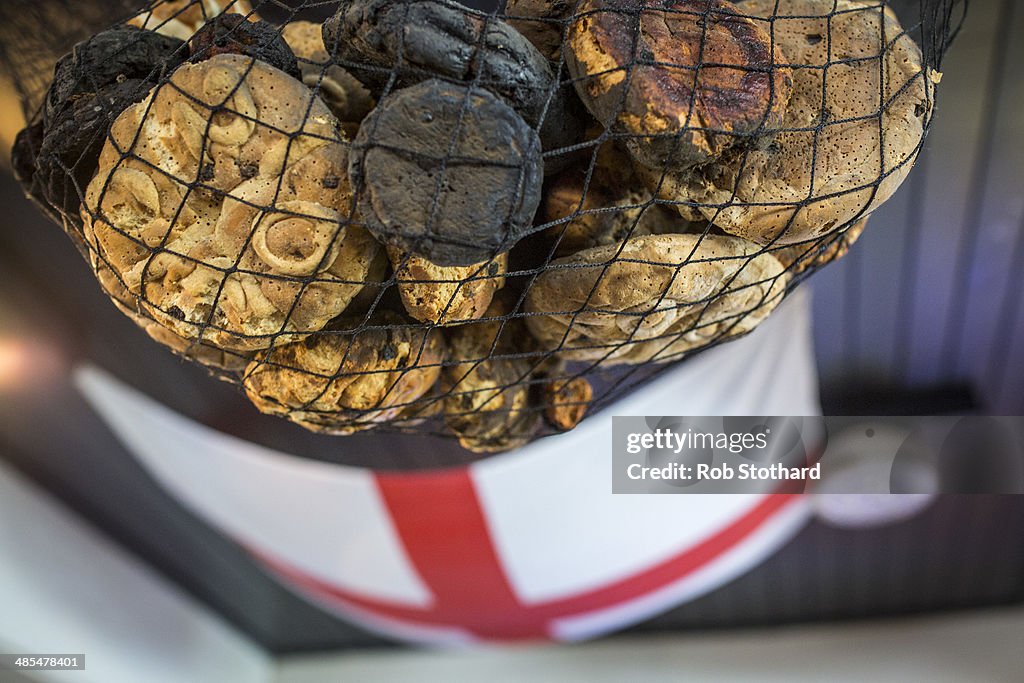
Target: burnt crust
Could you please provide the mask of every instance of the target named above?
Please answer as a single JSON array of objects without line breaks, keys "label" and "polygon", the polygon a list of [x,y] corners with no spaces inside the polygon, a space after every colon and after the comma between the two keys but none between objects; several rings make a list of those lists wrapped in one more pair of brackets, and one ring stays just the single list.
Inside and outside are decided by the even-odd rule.
[{"label": "burnt crust", "polygon": [[183,41],[129,26],[119,26],[99,33],[78,44],[56,63],[53,79],[45,97],[43,113],[44,124],[49,125],[67,108],[73,106],[79,99],[91,97],[103,88],[129,80],[142,81],[155,84],[161,76],[177,67],[186,57]]},{"label": "burnt crust", "polygon": [[351,147],[349,173],[366,226],[380,241],[443,266],[466,266],[485,261],[508,249],[533,230],[533,218],[540,200],[542,177],[541,147],[536,134],[513,109],[488,91],[434,79],[403,89],[384,97],[362,125]]},{"label": "burnt crust", "polygon": [[738,5],[743,13],[771,18],[774,38],[794,67],[794,91],[779,133],[765,147],[735,151],[693,173],[666,174],[661,193],[667,198],[687,201],[723,231],[763,244],[777,246],[806,242],[843,229],[875,210],[895,192],[911,170],[932,112],[933,88],[941,75],[925,67],[921,51],[888,7],[849,0],[749,0]]},{"label": "burnt crust", "polygon": [[715,159],[731,146],[752,144],[756,137],[771,131],[781,122],[792,87],[792,75],[762,24],[745,17],[729,2],[718,0],[582,0],[570,26],[566,43],[566,60],[580,96],[593,115],[606,126],[630,136],[626,145],[636,159],[651,168],[689,168]]},{"label": "burnt crust", "polygon": [[189,46],[191,54],[190,61],[197,62],[222,54],[234,54],[247,56],[262,61],[301,81],[302,76],[296,56],[282,36],[280,29],[262,20],[248,20],[242,15],[231,13],[223,13],[206,22],[190,39]]},{"label": "burnt crust", "polygon": [[583,120],[571,88],[558,83],[546,58],[509,24],[490,15],[475,11],[451,0],[349,0],[341,2],[337,13],[323,24],[324,42],[330,52],[379,98],[387,88],[400,88],[435,77],[478,86],[499,95],[532,126],[538,128],[544,149],[553,150],[573,144],[583,131]]},{"label": "burnt crust", "polygon": [[19,179],[29,195],[42,205],[50,215],[57,218],[76,233],[82,229],[78,213],[86,187],[96,170],[99,155],[111,124],[124,109],[144,98],[148,90],[165,74],[183,62],[187,55],[183,41],[129,26],[120,26],[100,33],[78,44],[56,63],[53,79],[46,93],[40,119],[20,133],[12,152],[12,161]]},{"label": "burnt crust", "polygon": [[505,7],[505,20],[525,37],[544,55],[551,61],[558,62],[562,55],[562,40],[566,25],[573,14],[576,0],[508,0]]}]

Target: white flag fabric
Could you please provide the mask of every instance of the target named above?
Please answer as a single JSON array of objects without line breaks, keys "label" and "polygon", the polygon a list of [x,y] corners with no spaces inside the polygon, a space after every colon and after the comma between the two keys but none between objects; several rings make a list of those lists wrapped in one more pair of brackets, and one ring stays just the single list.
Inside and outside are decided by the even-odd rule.
[{"label": "white flag fabric", "polygon": [[577,640],[620,629],[719,587],[758,564],[805,524],[810,507],[804,497],[788,495],[612,495],[611,490],[611,415],[816,415],[820,413],[810,336],[808,295],[798,290],[753,334],[709,351],[665,373],[652,383],[583,422],[576,430],[459,468],[423,472],[385,473],[309,460],[220,433],[181,415],[90,365],[76,369],[76,382],[83,395],[151,475],[185,507],[243,546],[270,572],[304,596],[350,620],[394,638],[433,643],[534,639]]}]

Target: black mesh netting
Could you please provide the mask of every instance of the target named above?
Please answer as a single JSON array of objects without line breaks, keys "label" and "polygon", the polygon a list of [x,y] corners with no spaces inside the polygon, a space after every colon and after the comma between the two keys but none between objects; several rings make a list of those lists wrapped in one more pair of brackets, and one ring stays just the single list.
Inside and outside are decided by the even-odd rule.
[{"label": "black mesh netting", "polygon": [[890,197],[909,173],[930,123],[941,57],[962,17],[963,5],[952,0],[896,4],[847,0],[557,0],[511,0],[498,13],[445,0],[272,1],[180,0],[161,2],[81,42],[56,64],[16,44],[23,27],[46,25],[58,33],[85,25],[88,2],[19,5],[8,24],[4,55],[32,122],[14,146],[14,169],[32,197],[65,226],[114,303],[158,341],[243,387],[256,407],[319,431],[341,434],[372,428],[449,434],[475,452],[506,450],[551,430],[563,430],[668,364],[749,332],[807,275],[848,251],[875,209]]}]

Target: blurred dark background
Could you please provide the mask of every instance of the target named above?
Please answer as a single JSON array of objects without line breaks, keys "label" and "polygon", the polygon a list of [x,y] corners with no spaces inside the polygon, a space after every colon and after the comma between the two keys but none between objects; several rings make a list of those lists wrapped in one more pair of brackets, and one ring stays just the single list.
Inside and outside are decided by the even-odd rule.
[{"label": "blurred dark background", "polygon": [[918,406],[927,414],[946,404],[950,410],[963,410],[973,401],[983,413],[1014,415],[1024,414],[1024,299],[1021,295],[1024,264],[1024,118],[1019,114],[1024,106],[1024,45],[1017,37],[1024,28],[1024,3],[1008,0],[971,2],[966,22],[942,65],[943,79],[937,90],[937,116],[918,163],[899,192],[873,215],[862,238],[846,258],[815,275],[811,282],[815,297],[815,340],[826,411],[868,414],[873,403],[882,409],[895,402],[893,413],[908,412]]}]

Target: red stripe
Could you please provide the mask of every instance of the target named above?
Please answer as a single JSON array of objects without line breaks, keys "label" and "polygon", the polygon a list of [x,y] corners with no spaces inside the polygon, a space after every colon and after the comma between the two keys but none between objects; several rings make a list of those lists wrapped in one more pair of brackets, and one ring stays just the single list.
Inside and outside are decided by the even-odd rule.
[{"label": "red stripe", "polygon": [[[434,618],[446,623],[462,625],[477,636],[503,640],[547,637],[546,620],[523,607],[509,583],[493,545],[488,527],[468,468],[435,473],[391,475],[378,475],[377,482],[399,536],[412,563],[435,597],[436,603],[432,610]],[[424,500],[434,503],[424,507]]]},{"label": "red stripe", "polygon": [[[420,608],[364,597],[319,580],[259,550],[254,553],[272,569],[301,588],[331,603],[363,609],[385,618],[417,624],[463,629],[483,638],[505,640],[547,637],[551,619],[605,609],[649,594],[679,580],[731,550],[799,495],[772,494],[703,542],[634,575],[567,598],[530,605],[522,605],[511,588],[495,550],[468,470],[456,470],[418,475],[379,475],[378,483],[410,560],[436,598],[431,606]],[[436,503],[425,508],[425,499]]]},{"label": "red stripe", "polygon": [[559,600],[546,602],[539,606],[549,617],[587,612],[636,599],[677,581],[716,559],[739,544],[786,505],[796,500],[800,496],[788,494],[767,495],[759,504],[701,543],[650,568],[597,589]]}]

